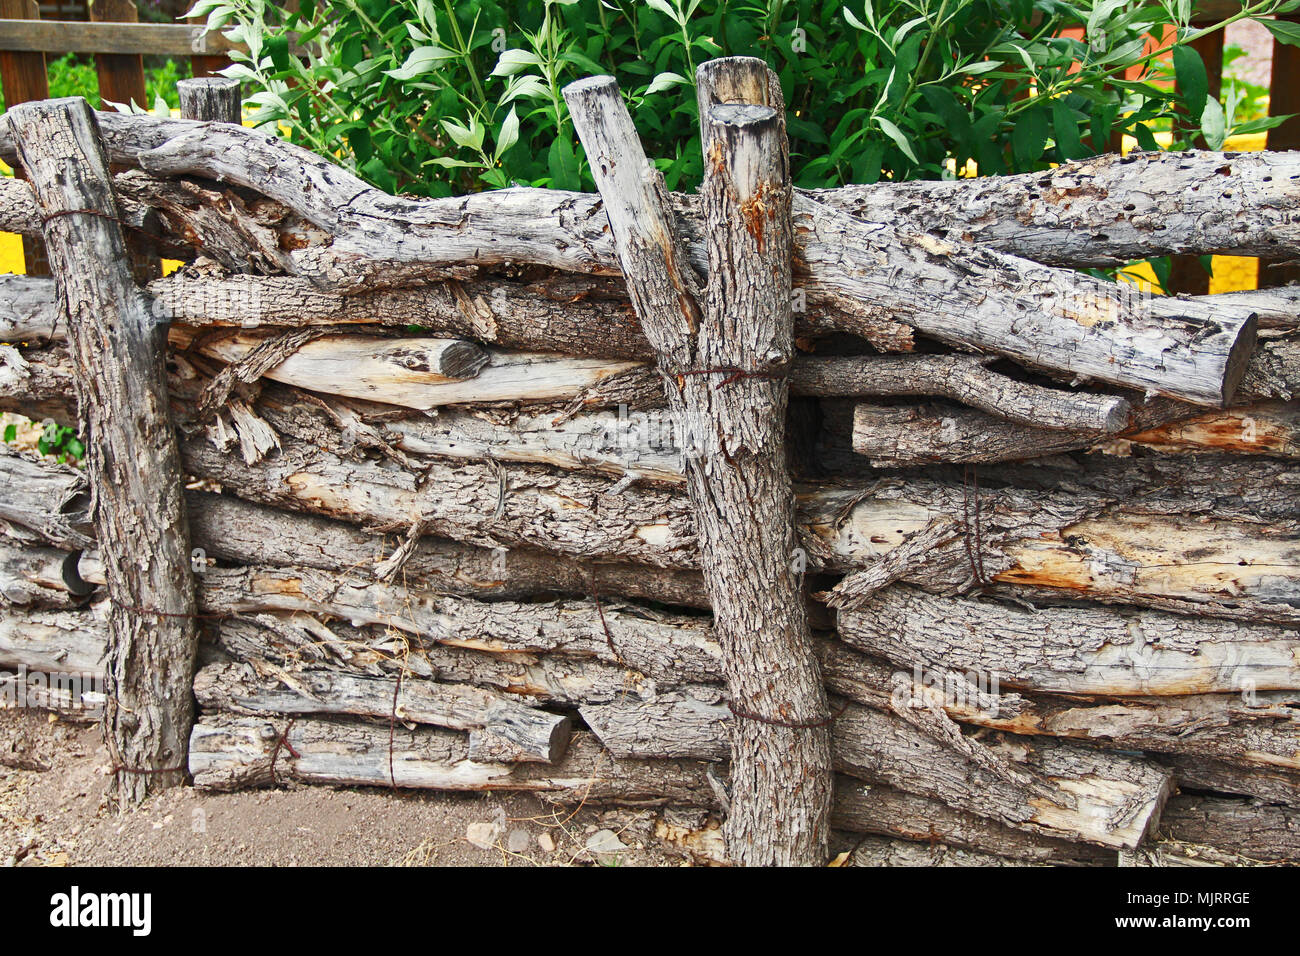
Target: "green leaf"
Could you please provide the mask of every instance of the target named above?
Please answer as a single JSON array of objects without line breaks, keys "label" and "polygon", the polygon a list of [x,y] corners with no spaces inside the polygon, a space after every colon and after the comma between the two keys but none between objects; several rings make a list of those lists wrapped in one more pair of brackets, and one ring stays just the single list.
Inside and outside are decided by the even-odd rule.
[{"label": "green leaf", "polygon": [[541,66],[540,60],[537,55],[530,51],[519,49],[508,49],[502,52],[491,75],[496,76],[512,76],[526,69]]},{"label": "green leaf", "polygon": [[14,424],[10,424],[5,427],[3,439],[5,443],[11,443],[15,441],[17,436],[17,426]]},{"label": "green leaf", "polygon": [[687,78],[679,73],[673,72],[662,72],[655,76],[649,87],[645,91],[645,95],[650,95],[670,88],[677,85],[689,83]]},{"label": "green leaf", "polygon": [[958,74],[977,75],[995,70],[1005,65],[1005,61],[993,60],[986,60],[982,61],[975,61],[960,68],[954,72]]},{"label": "green leaf", "polygon": [[1192,117],[1200,116],[1205,109],[1209,88],[1207,73],[1200,53],[1194,48],[1188,45],[1178,45],[1173,48],[1172,57],[1178,90],[1186,106],[1188,115]]},{"label": "green leaf", "polygon": [[1011,140],[1013,157],[1018,170],[1027,171],[1036,164],[1044,152],[1049,131],[1049,124],[1046,110],[1037,106],[1028,110],[1015,122]]},{"label": "green leaf", "polygon": [[1159,151],[1160,147],[1151,130],[1145,123],[1135,123],[1132,132],[1138,143],[1139,148],[1146,151]]},{"label": "green leaf", "polygon": [[455,54],[448,50],[439,46],[425,46],[413,49],[401,67],[397,69],[384,71],[387,75],[399,80],[410,80],[431,72],[443,61],[455,58]]},{"label": "green leaf", "polygon": [[513,105],[505,118],[497,135],[497,142],[493,159],[498,159],[519,140],[519,120]]},{"label": "green leaf", "polygon": [[291,62],[289,52],[289,39],[288,34],[280,34],[267,37],[265,41],[265,51],[270,56],[275,69],[280,73],[288,73],[291,69]]},{"label": "green leaf", "polygon": [[1300,24],[1285,20],[1266,19],[1257,21],[1267,28],[1276,40],[1287,45],[1300,46]]},{"label": "green leaf", "polygon": [[1059,98],[1052,103],[1053,134],[1061,159],[1066,160],[1080,158],[1090,155],[1092,151],[1085,147],[1080,138],[1078,121],[1073,113]]},{"label": "green leaf", "polygon": [[481,148],[484,136],[484,129],[471,119],[471,126],[467,127],[449,118],[441,121],[442,126],[447,133],[458,146],[477,150]]},{"label": "green leaf", "polygon": [[576,190],[580,187],[578,160],[571,140],[566,136],[556,136],[547,154],[548,168],[552,182],[550,188]]},{"label": "green leaf", "polygon": [[903,153],[914,163],[920,163],[908,138],[898,126],[891,121],[878,115],[875,119],[879,127],[889,138],[895,142]]},{"label": "green leaf", "polygon": [[[860,20],[845,6],[842,10],[843,15],[849,24],[859,31],[868,32],[872,32],[869,27]],[[867,3],[867,9],[870,10],[870,3]]]},{"label": "green leaf", "polygon": [[1205,139],[1207,147],[1212,150],[1217,150],[1221,149],[1226,138],[1226,119],[1222,105],[1215,99],[1208,99],[1201,117],[1201,132]]}]

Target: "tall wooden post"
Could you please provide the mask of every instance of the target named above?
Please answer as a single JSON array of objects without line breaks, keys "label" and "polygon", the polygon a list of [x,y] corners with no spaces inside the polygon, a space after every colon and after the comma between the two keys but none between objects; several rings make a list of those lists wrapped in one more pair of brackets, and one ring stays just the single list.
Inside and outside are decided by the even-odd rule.
[{"label": "tall wooden post", "polygon": [[[3,87],[6,108],[20,103],[47,99],[49,95],[47,69],[44,52],[31,52],[0,51],[0,83]],[[26,274],[31,275],[49,275],[49,265],[40,239],[24,235],[22,241]],[[0,0],[0,17],[7,19],[40,19],[39,4],[34,0]],[[14,171],[17,178],[26,178],[20,167]]]},{"label": "tall wooden post", "polygon": [[166,332],[131,277],[108,164],[93,111],[82,97],[19,105],[6,114],[21,161],[28,171],[44,222],[44,234],[67,327],[94,499],[94,517],[110,602],[104,732],[115,764],[115,791],[122,805],[138,803],[150,792],[184,781],[193,711],[192,685],[197,643],[194,588],[182,477],[175,433],[170,420],[165,373]]},{"label": "tall wooden post", "polygon": [[702,194],[709,262],[708,289],[701,289],[679,244],[663,184],[645,156],[614,79],[602,77],[571,84],[564,93],[601,193],[618,256],[644,331],[656,351],[669,405],[683,430],[688,481],[706,586],[714,612],[732,712],[731,796],[725,831],[729,858],[744,865],[821,865],[826,861],[831,793],[830,732],[826,698],[809,633],[800,575],[807,556],[797,546],[792,488],[785,457],[786,374],[793,356],[791,301],[791,193],[783,115],[765,105],[718,105],[702,116],[706,174]]},{"label": "tall wooden post", "polygon": [[[113,109],[107,103],[135,104],[144,109],[149,109],[151,105],[148,100],[142,56],[138,54],[104,54],[96,53],[95,62],[100,96],[105,109]],[[138,23],[138,11],[134,0],[88,0],[88,14],[91,22],[107,22]],[[134,278],[143,285],[161,275],[161,262],[151,251],[131,248]],[[124,171],[125,167],[112,167],[113,173]]]},{"label": "tall wooden post", "polygon": [[242,122],[240,85],[238,80],[219,77],[181,79],[177,84],[181,114],[186,119],[232,123],[238,125]]}]

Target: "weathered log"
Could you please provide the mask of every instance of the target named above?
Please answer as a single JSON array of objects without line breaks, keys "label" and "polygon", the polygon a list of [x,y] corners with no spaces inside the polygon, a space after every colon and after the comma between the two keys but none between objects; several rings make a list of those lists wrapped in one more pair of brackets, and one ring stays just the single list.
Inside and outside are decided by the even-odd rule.
[{"label": "weathered log", "polygon": [[[542,353],[489,353],[469,341],[413,338],[381,339],[362,336],[339,336],[310,342],[266,373],[266,378],[312,390],[420,409],[446,404],[564,400],[610,376],[634,367],[631,362],[568,357]],[[267,337],[254,333],[243,333],[223,338],[206,338],[198,343],[199,352],[227,362],[238,361]]]},{"label": "weathered log", "polygon": [[[1243,766],[1300,770],[1300,719],[1295,712],[1296,693],[1258,691],[1243,695],[1229,694],[1089,700],[1018,694],[1000,686],[991,687],[987,673],[954,673],[932,667],[903,669],[851,649],[838,640],[816,641],[823,677],[832,691],[867,706],[890,710],[894,699],[928,699],[958,722],[1024,735],[1061,737],[1122,749],[1203,755]],[[607,654],[601,659],[571,655],[563,645],[554,652],[506,655],[416,641],[395,644],[385,633],[366,634],[340,622],[316,628],[319,635],[335,635],[323,644],[289,619],[263,614],[255,626],[235,619],[221,623],[219,645],[241,660],[296,660],[306,648],[338,646],[337,664],[368,674],[416,666],[445,680],[477,684],[553,703],[588,706],[630,697],[643,700],[681,699],[704,709],[722,702],[720,652],[707,634],[698,646],[706,653],[674,676],[670,668],[650,676]],[[615,616],[620,640],[624,640],[621,617]]]},{"label": "weathered log", "polygon": [[369,579],[302,568],[268,569],[211,569],[202,574],[201,607],[210,614],[243,614],[264,611],[294,611],[328,615],[359,623],[385,626],[443,644],[503,654],[558,652],[603,660],[671,680],[707,682],[717,678],[717,650],[706,621],[682,615],[671,615],[610,603],[599,605],[592,600],[539,603],[481,602],[373,582]]},{"label": "weathered log", "polygon": [[[1000,352],[1037,365],[1145,390],[1152,389],[1201,404],[1222,405],[1230,400],[1254,341],[1254,315],[1226,316],[1176,300],[1135,308],[1108,283],[1034,264],[964,242],[898,230],[888,219],[867,224],[806,197],[793,198],[809,300],[831,303],[852,315],[871,315],[883,310],[939,338]],[[447,200],[418,202],[384,195],[324,160],[268,136],[237,127],[158,120],[151,126],[127,124],[134,162],[157,175],[197,174],[250,187],[284,204],[332,236],[326,256],[312,244],[289,254],[299,261],[297,271],[335,282],[386,273],[393,280],[453,276],[461,266],[527,262],[567,271],[614,272],[616,258],[598,229],[593,200],[547,191],[517,189]],[[909,278],[904,282],[872,280],[873,262],[882,254]],[[399,243],[393,221],[401,220]],[[362,267],[349,270],[348,259]]]},{"label": "weathered log", "polygon": [[[759,105],[719,106],[700,120],[710,147],[702,192],[709,275],[707,293],[698,286],[676,237],[665,189],[645,155],[614,79],[603,77],[568,85],[564,94],[600,190],[618,258],[643,329],[655,349],[670,409],[680,416],[695,452],[687,456],[687,485],[696,521],[705,587],[710,596],[730,699],[744,718],[732,726],[732,796],[724,829],[729,857],[745,865],[821,865],[827,857],[831,787],[826,701],[812,648],[799,575],[791,566],[797,549],[793,493],[785,456],[786,367],[792,361],[790,183],[783,114]],[[744,69],[736,60],[714,67]],[[717,382],[730,376],[732,388],[719,388]]]},{"label": "weathered log", "polygon": [[[796,204],[803,241],[801,253],[809,273],[805,286],[809,298],[830,302],[847,311],[864,302],[942,341],[997,352],[1034,367],[1062,371],[1108,383],[1167,395],[1201,405],[1223,406],[1231,402],[1255,343],[1256,321],[1253,314],[1229,316],[1191,302],[1154,296],[1137,302],[1122,286],[1096,279],[1066,278],[1052,269],[963,242],[905,233],[823,208]],[[845,257],[844,249],[871,251]],[[889,263],[883,271],[875,262]]]},{"label": "weathered log", "polygon": [[[1196,153],[1132,152],[1125,156],[1110,154],[1064,164],[1044,172],[943,182],[884,183],[810,192],[818,200],[871,221],[912,221],[918,230],[947,227],[954,233],[1024,257],[1063,266],[1115,266],[1152,255],[1209,253],[1279,257],[1300,253],[1300,238],[1291,219],[1295,160],[1286,153]],[[204,127],[183,121],[106,112],[99,119],[112,163],[146,167],[143,155],[179,137],[202,140]],[[208,155],[192,152],[196,167],[184,171],[215,178],[210,167],[196,168],[230,143],[216,143]],[[271,148],[282,166],[302,153],[282,143]],[[229,138],[247,146],[270,137],[248,129]],[[13,156],[14,146],[7,130],[0,130],[0,155]],[[0,221],[6,230],[20,231],[20,221]],[[183,157],[187,151],[183,143],[166,152]],[[1218,194],[1204,190],[1206,181],[1221,184]],[[250,153],[249,168],[258,168],[252,150],[236,150]],[[352,185],[341,173],[331,181]],[[1232,216],[1215,211],[1226,203]],[[321,205],[339,193],[331,189]]]},{"label": "weathered log", "polygon": [[[975,463],[1022,460],[1081,449],[1111,441],[1147,445],[1162,451],[1202,450],[1285,457],[1300,457],[1300,432],[1296,409],[1287,403],[1263,403],[1207,413],[1181,403],[1161,403],[1138,418],[1138,427],[1121,431],[1118,436],[1062,431],[1017,425],[977,411],[942,405],[894,406],[856,405],[852,427],[852,449],[878,468],[911,467],[942,462]],[[1159,423],[1152,427],[1144,427],[1153,417]],[[1160,421],[1166,418],[1178,419],[1170,423]]]},{"label": "weathered log", "polygon": [[1300,807],[1300,774],[1286,768],[1247,767],[1198,755],[1160,754],[1153,757],[1171,770],[1180,790],[1255,797],[1271,803]]},{"label": "weathered log", "polygon": [[999,681],[1012,689],[1072,695],[1156,696],[1173,694],[1238,693],[1247,690],[1300,690],[1300,631],[1161,613],[1075,607],[1041,607],[1033,611],[1000,602],[942,597],[899,585],[878,592],[858,609],[838,612],[838,627],[844,641],[867,653],[886,658],[904,668],[937,666],[996,674]]},{"label": "weathered log", "polygon": [[[905,483],[883,482],[864,490],[822,489],[807,492],[798,504],[810,566],[867,567],[936,519],[980,515],[980,550],[966,550],[968,534],[936,549],[925,564],[909,571],[903,580],[942,592],[967,585],[982,562],[985,577],[1003,593],[1101,600],[1292,625],[1300,622],[1294,603],[1297,573],[1293,498],[1295,477],[1281,462],[1237,467],[1230,461],[1179,461],[1176,473],[1159,472],[1159,461],[1101,458],[1101,471],[1018,468],[1016,478],[1028,488],[984,487],[976,494],[961,484],[919,477]],[[425,533],[491,549],[527,546],[578,559],[679,570],[695,567],[692,518],[683,495],[642,488],[618,491],[605,481],[511,465],[446,467],[431,461],[423,479],[364,460],[350,460],[320,449],[339,438],[324,428],[308,442],[287,439],[276,458],[250,468],[195,438],[183,445],[188,473],[215,480],[245,499],[383,529],[404,531],[422,518],[433,519]],[[73,470],[39,465],[8,452],[0,454],[0,519],[41,532],[50,544],[72,550],[90,542],[61,509],[84,493],[84,479]]]},{"label": "weathered log", "polygon": [[102,718],[104,695],[102,675],[92,673],[87,674],[69,673],[57,670],[32,672],[20,664],[13,673],[0,669],[0,710],[34,708],[57,713],[61,719],[95,724]]},{"label": "weathered log", "polygon": [[92,545],[94,532],[89,513],[89,491],[85,474],[70,466],[24,454],[0,442],[0,519],[12,528],[26,529],[43,541],[66,550],[75,550]]},{"label": "weathered log", "polygon": [[36,608],[72,607],[75,599],[89,594],[94,588],[81,579],[76,567],[81,554],[17,542],[7,536],[0,536],[0,605]]},{"label": "weathered log", "polygon": [[1237,854],[1231,853],[1218,848],[1169,840],[1154,840],[1143,846],[1127,850],[1121,850],[1118,855],[1118,867],[1158,867],[1163,868],[1186,867],[1252,867],[1274,865]]},{"label": "weathered log", "polygon": [[202,667],[195,676],[194,693],[201,708],[253,715],[348,715],[378,717],[467,731],[485,730],[510,744],[511,762],[526,761],[556,763],[564,756],[572,730],[570,718],[530,707],[504,695],[461,684],[447,684],[413,675],[396,678],[351,675],[327,669],[270,669],[266,675],[258,673],[258,664],[215,663]]},{"label": "weathered log", "polygon": [[791,372],[792,393],[820,397],[932,395],[946,397],[1013,422],[1045,428],[1115,432],[1129,425],[1130,403],[1118,396],[1061,391],[1018,381],[988,370],[989,358],[963,355],[929,356],[884,356],[867,359],[847,357],[797,361]]},{"label": "weathered log", "polygon": [[884,183],[813,192],[811,196],[868,221],[910,220],[949,238],[958,237],[1042,262],[1079,267],[1119,266],[1152,255],[1185,254],[1294,255],[1300,240],[1292,214],[1300,162],[1288,153],[1223,153],[1196,150],[1177,153],[1131,152],[1122,157],[1114,153],[1063,164],[1043,172],[939,182]]},{"label": "weathered log", "polygon": [[[1105,846],[1136,846],[1154,823],[1172,786],[1170,776],[1150,763],[1040,739],[995,737],[991,748],[999,758],[1027,771],[1039,787],[1023,788],[966,760],[963,756],[893,714],[842,702],[830,736],[837,771],[942,801],[952,807],[1025,831]],[[621,701],[581,708],[583,718],[615,757],[716,760],[727,755],[726,707],[708,707],[689,700]]]},{"label": "weathered log", "polygon": [[1242,454],[1295,458],[1300,457],[1300,409],[1293,403],[1267,402],[1213,412],[1125,436],[1122,440],[1135,444],[1141,444],[1166,452],[1211,450]]},{"label": "weathered log", "polygon": [[1300,809],[1271,805],[1256,799],[1249,800],[1184,794],[1172,797],[1162,816],[1159,829],[1162,837],[1182,843],[1205,845],[1265,862],[1300,861]]},{"label": "weathered log", "polygon": [[14,668],[25,667],[32,671],[103,675],[108,608],[102,601],[84,610],[73,611],[51,610],[0,611],[0,667]]},{"label": "weathered log", "polygon": [[[713,807],[716,802],[702,765],[685,761],[657,760],[625,760],[609,757],[589,735],[577,734],[567,756],[559,765],[478,763],[468,760],[468,744],[463,736],[442,730],[396,728],[390,743],[388,727],[355,721],[314,719],[283,722],[216,715],[204,718],[195,728],[191,746],[191,766],[196,786],[207,789],[230,790],[291,780],[338,785],[390,785],[455,790],[526,790],[557,803],[620,804],[643,806]],[[1073,858],[1090,862],[1092,858],[1087,847],[1076,847]],[[1052,847],[1063,859],[1069,851]],[[1040,838],[1043,844],[1051,845],[1051,838]],[[1021,836],[1018,845],[1031,844]]]},{"label": "weathered log", "polygon": [[868,785],[855,778],[841,775],[837,778],[832,823],[839,830],[947,846],[1031,863],[1078,866],[1095,866],[1113,863],[1114,851],[1009,827],[987,818],[953,808],[940,801],[877,784]]},{"label": "weathered log", "polygon": [[[197,328],[223,324],[301,326],[311,323],[388,322],[408,326],[414,321],[430,321],[421,311],[421,302],[447,303],[435,319],[437,331],[503,342],[498,328],[505,315],[495,317],[487,305],[467,301],[468,292],[450,293],[436,285],[375,294],[381,305],[367,307],[368,297],[344,298],[327,308],[315,300],[330,297],[301,279],[240,276],[221,281],[184,279],[180,273],[151,284],[156,312],[193,327],[193,331],[173,331],[173,344],[180,346],[196,338],[203,353],[228,361],[242,357],[259,337],[245,332],[225,339],[199,333]],[[1114,432],[1128,425],[1128,402],[1121,397],[1067,392],[1017,381],[986,369],[990,358],[964,355],[887,357],[796,358],[789,385],[795,394],[823,397],[870,395],[943,395],[1011,420],[1043,427]],[[648,347],[638,329],[636,349],[620,345],[617,333],[611,339],[611,316],[590,317],[555,291],[507,296],[498,283],[496,308],[518,320],[511,310],[517,302],[533,316],[526,332],[510,334],[504,344],[530,349],[563,350],[580,355],[648,357]],[[329,362],[347,362],[346,348],[360,348],[366,360],[365,341],[378,350],[419,347],[419,340],[405,339],[398,343],[369,340],[332,339],[309,344],[270,377],[316,390],[426,408],[428,399],[406,400],[405,380],[378,379],[379,391],[357,391],[350,374],[342,383],[330,373]],[[0,286],[0,338],[62,338],[55,321],[51,280],[18,276],[12,309],[6,306],[5,287]],[[451,399],[483,401],[569,397],[594,382],[568,375],[569,390],[477,391],[490,385],[491,377],[476,379],[476,390]],[[565,321],[582,333],[575,342],[556,332]],[[304,300],[300,308],[280,303],[294,295]],[[37,308],[44,289],[51,293],[46,309]],[[547,307],[561,312],[561,316],[537,315]],[[437,321],[447,311],[462,321]],[[552,366],[538,357],[540,374]],[[631,367],[610,362],[611,372]],[[474,323],[463,319],[465,311],[476,317]],[[417,301],[388,302],[404,297]]]},{"label": "weathered log", "polygon": [[181,114],[185,119],[240,124],[242,120],[240,86],[238,80],[224,77],[202,77],[177,80],[177,90]]},{"label": "weathered log", "polygon": [[1001,677],[986,670],[957,671],[947,666],[914,666],[903,668],[852,649],[839,640],[818,641],[818,652],[828,689],[869,707],[892,709],[894,700],[924,700],[960,723],[1022,735],[1059,737],[1122,750],[1206,756],[1222,762],[1263,769],[1300,770],[1300,718],[1294,710],[1299,693],[1256,691],[1238,694],[1207,694],[1158,697],[1086,698],[1018,693],[1003,685]]},{"label": "weathered log", "polygon": [[[546,594],[607,595],[647,599],[687,607],[708,608],[699,573],[625,564],[584,564],[561,556],[528,549],[485,549],[424,536],[403,566],[397,583],[436,592],[483,598],[530,598]],[[311,567],[323,570],[371,572],[391,551],[392,539],[366,532],[346,523],[310,515],[282,511],[228,496],[192,491],[188,496],[193,544],[209,556],[240,564]]]},{"label": "weathered log", "polygon": [[[197,643],[194,590],[188,566],[190,551],[177,446],[169,419],[164,360],[164,337],[132,281],[107,162],[94,116],[82,98],[15,106],[5,115],[46,224],[44,236],[69,331],[79,406],[84,410],[89,441],[88,468],[96,494],[95,515],[97,538],[105,558],[111,603],[104,727],[115,764],[114,793],[124,804],[140,803],[148,793],[183,782],[193,705],[190,694]],[[84,269],[87,256],[97,268]]]},{"label": "weathered log", "polygon": [[588,734],[576,734],[564,759],[555,766],[535,763],[479,763],[470,759],[467,734],[431,728],[408,729],[345,719],[311,719],[273,722],[265,718],[208,715],[195,725],[191,740],[190,767],[197,788],[228,791],[289,781],[357,786],[375,785],[469,791],[494,790],[530,791],[547,800],[567,804],[591,803],[642,806],[712,806],[713,793],[701,765],[675,761],[621,761],[611,759]]},{"label": "weathered log", "polygon": [[0,345],[0,411],[18,413],[38,422],[51,420],[64,425],[77,426],[77,419],[71,361],[64,347],[21,351],[14,346]]},{"label": "weathered log", "polygon": [[855,844],[844,864],[845,866],[878,868],[891,867],[997,867],[1041,865],[1006,856],[952,847],[938,842],[922,843],[868,836]]},{"label": "weathered log", "polygon": [[[980,514],[979,551],[970,533],[936,549],[924,566],[909,573],[904,580],[938,590],[965,586],[982,571],[986,581],[1067,596],[1193,610],[1264,621],[1300,622],[1293,600],[1300,578],[1295,531],[1283,526],[1263,537],[1256,517],[1241,512],[1241,501],[1222,518],[1202,519],[1220,508],[1213,496],[1186,495],[1152,515],[1152,500],[1118,500],[1093,492],[1062,495],[1004,487],[973,493],[957,484],[919,477],[906,483],[883,482],[864,490],[821,489],[804,494],[798,502],[803,540],[811,565],[850,569],[873,561],[937,518]],[[537,547],[588,560],[621,561],[681,569],[697,567],[693,522],[685,496],[651,489],[618,489],[598,480],[518,466],[429,465],[423,480],[365,461],[351,461],[287,438],[281,454],[251,469],[195,439],[183,444],[184,460],[191,474],[218,481],[228,490],[250,500],[393,530],[427,519],[427,533],[485,547]]]}]

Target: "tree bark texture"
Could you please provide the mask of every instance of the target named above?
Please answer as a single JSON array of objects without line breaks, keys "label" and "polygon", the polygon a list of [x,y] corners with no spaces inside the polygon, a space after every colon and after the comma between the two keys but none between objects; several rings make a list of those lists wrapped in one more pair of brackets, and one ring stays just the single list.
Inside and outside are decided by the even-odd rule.
[{"label": "tree bark texture", "polygon": [[115,765],[115,794],[123,804],[138,804],[149,793],[184,781],[192,704],[191,692],[197,637],[188,530],[176,439],[170,421],[164,365],[164,336],[131,278],[108,167],[93,113],[82,99],[17,106],[5,115],[46,220],[45,238],[69,332],[80,409],[84,409],[97,538],[104,557],[111,599],[105,733]]},{"label": "tree bark texture", "polygon": [[719,107],[701,120],[709,142],[703,200],[708,248],[708,294],[702,294],[679,248],[661,184],[655,181],[614,82],[607,78],[573,84],[565,90],[578,132],[597,175],[619,258],[646,335],[656,350],[671,409],[681,416],[696,453],[688,456],[687,482],[696,522],[705,584],[713,606],[732,705],[741,718],[733,727],[732,796],[725,829],[728,852],[737,862],[753,865],[816,865],[824,862],[829,834],[830,776],[826,702],[810,640],[796,563],[799,553],[783,436],[788,389],[784,377],[794,350],[790,303],[791,234],[788,160],[781,114],[761,106]]}]

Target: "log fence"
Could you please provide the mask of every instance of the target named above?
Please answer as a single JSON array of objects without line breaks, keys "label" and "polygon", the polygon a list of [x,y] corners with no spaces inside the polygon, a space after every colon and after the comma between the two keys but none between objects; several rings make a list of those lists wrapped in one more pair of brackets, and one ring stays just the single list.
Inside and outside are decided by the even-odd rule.
[{"label": "log fence", "polygon": [[[669,194],[650,170],[612,79],[586,80],[566,92],[601,195],[522,189],[424,202],[382,195],[321,158],[231,122],[234,84],[191,80],[181,96],[196,120],[91,113],[82,101],[43,101],[12,109],[0,127],[0,152],[30,177],[0,184],[0,227],[46,241],[55,274],[0,280],[0,408],[80,425],[90,451],[84,471],[6,449],[0,455],[0,690],[67,711],[101,705],[124,803],[181,779],[215,790],[299,783],[535,792],[545,800],[707,811],[722,826],[675,838],[738,863],[821,863],[845,832],[866,862],[935,862],[936,847],[965,862],[1076,865],[1295,861],[1300,784],[1300,573],[1297,299],[1294,287],[1212,296],[1133,297],[1076,269],[1150,254],[1300,255],[1300,166],[1292,153],[1141,155],[1089,159],[1024,177],[802,191],[789,189],[778,100],[761,62],[705,63],[699,77],[711,173],[700,197]],[[126,245],[186,260],[181,272],[136,286],[123,265]],[[107,677],[100,695],[32,675]],[[78,174],[52,177],[52,155]]]}]

